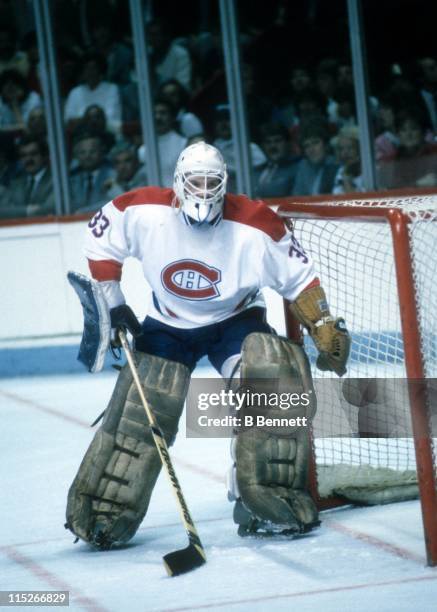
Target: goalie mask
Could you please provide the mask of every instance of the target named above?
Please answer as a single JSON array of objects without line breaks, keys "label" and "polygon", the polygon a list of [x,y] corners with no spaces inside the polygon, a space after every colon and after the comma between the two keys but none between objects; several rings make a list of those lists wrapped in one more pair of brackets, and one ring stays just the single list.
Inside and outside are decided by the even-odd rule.
[{"label": "goalie mask", "polygon": [[226,166],[219,150],[212,146],[203,142],[199,142],[185,148],[181,153],[176,164],[174,180],[174,190],[179,203],[179,209],[185,222],[191,226],[198,226],[203,224],[216,225],[221,221],[227,177]]}]

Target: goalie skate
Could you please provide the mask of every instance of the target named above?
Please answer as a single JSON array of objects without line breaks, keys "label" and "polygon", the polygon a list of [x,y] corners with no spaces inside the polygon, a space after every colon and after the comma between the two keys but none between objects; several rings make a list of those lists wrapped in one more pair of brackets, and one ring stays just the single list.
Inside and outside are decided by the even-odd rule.
[{"label": "goalie skate", "polygon": [[285,525],[277,524],[270,521],[263,520],[256,517],[244,506],[243,502],[239,498],[234,505],[233,518],[235,523],[238,524],[238,530],[237,532],[240,537],[256,537],[261,538],[282,536],[293,537],[310,532],[314,528],[320,525],[320,521],[316,521],[312,524],[303,526],[296,523],[295,528],[289,524]]}]

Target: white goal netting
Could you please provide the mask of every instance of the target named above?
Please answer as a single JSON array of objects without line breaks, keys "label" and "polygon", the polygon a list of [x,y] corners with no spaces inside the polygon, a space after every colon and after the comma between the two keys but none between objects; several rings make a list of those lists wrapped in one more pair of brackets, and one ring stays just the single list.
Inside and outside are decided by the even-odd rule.
[{"label": "white goal netting", "polygon": [[[437,377],[437,196],[413,196],[409,197],[336,201],[322,200],[315,205],[305,203],[305,212],[293,212],[293,203],[282,207],[293,221],[296,236],[304,248],[313,258],[334,315],[344,317],[353,340],[348,372],[342,380],[314,368],[315,350],[307,337],[304,342],[312,359],[318,403],[318,412],[313,424],[314,431],[319,492],[321,497],[353,491],[350,498],[360,501],[360,488],[379,492],[367,502],[390,501],[389,486],[394,492],[393,499],[417,497],[416,466],[405,355],[405,342],[400,313],[403,307],[397,280],[393,232],[390,224],[386,219],[372,220],[365,215],[377,209],[399,209],[404,215],[407,223],[413,269],[413,282],[409,291],[414,295],[421,340],[419,352],[425,375],[429,379],[427,409],[431,428],[430,443],[437,434],[437,396],[432,379]],[[328,205],[341,212],[341,217],[334,220],[320,219],[320,205]],[[363,218],[350,217],[351,207],[362,207]]]}]

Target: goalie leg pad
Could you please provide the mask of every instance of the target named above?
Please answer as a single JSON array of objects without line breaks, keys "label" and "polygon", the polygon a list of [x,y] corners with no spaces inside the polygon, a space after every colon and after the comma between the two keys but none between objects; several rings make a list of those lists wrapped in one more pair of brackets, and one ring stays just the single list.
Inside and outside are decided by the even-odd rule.
[{"label": "goalie leg pad", "polygon": [[[80,538],[100,548],[108,548],[114,544],[128,541],[136,532],[146,513],[154,486],[161,468],[161,461],[149,427],[146,414],[128,366],[124,366],[119,376],[102,424],[86,453],[68,494],[66,527]],[[137,353],[138,371],[145,393],[168,445],[173,443],[182,411],[191,373],[184,365],[158,357]]]},{"label": "goalie leg pad", "polygon": [[[278,427],[255,427],[238,432],[235,446],[237,483],[242,502],[254,520],[273,525],[273,531],[283,530],[300,533],[307,531],[318,524],[318,515],[316,507],[307,489],[307,478],[309,454],[309,423],[315,413],[315,398],[308,359],[300,346],[273,335],[256,333],[248,336],[243,344],[242,357],[242,383],[250,385],[250,379],[272,378],[277,379],[279,392],[306,393],[310,399],[309,403],[303,402],[286,410],[276,407],[264,406],[263,411],[270,418],[280,418],[307,417],[307,427],[284,426]],[[246,407],[246,414],[250,413],[252,407]]]}]

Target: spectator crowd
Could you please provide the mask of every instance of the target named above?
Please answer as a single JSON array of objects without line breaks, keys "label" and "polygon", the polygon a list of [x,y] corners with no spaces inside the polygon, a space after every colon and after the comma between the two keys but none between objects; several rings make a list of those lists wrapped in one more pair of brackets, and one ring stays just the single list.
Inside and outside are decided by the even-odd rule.
[{"label": "spectator crowd", "polygon": [[[267,90],[257,77],[257,64],[246,51],[253,41],[248,34],[242,41],[242,83],[246,101],[255,196],[262,198],[356,192],[364,191],[360,158],[360,144],[351,65],[349,59],[328,57],[316,62],[289,61],[290,67],[283,66],[283,79]],[[114,19],[101,16],[89,23],[81,42],[66,35],[56,46],[67,148],[72,215],[94,211],[119,194],[148,183],[147,145],[142,138],[138,93],[139,88],[132,42],[128,34],[118,34]],[[230,192],[236,189],[236,164],[220,37],[216,31],[176,38],[165,21],[156,18],[145,20],[150,64],[154,115],[162,182],[166,186],[172,185],[174,167],[179,154],[186,145],[201,139],[220,148],[228,167]],[[47,132],[36,35],[32,28],[20,39],[9,22],[8,27],[0,25],[0,219],[56,214],[47,143]],[[406,65],[388,64],[385,84],[369,98],[379,189],[437,186],[437,58],[420,55]]]}]

